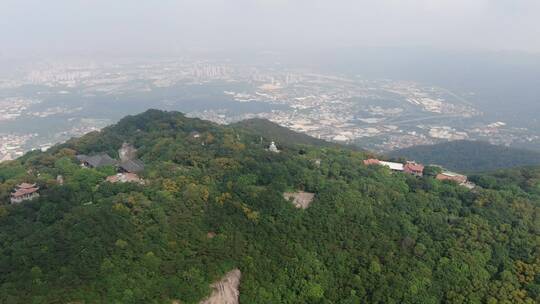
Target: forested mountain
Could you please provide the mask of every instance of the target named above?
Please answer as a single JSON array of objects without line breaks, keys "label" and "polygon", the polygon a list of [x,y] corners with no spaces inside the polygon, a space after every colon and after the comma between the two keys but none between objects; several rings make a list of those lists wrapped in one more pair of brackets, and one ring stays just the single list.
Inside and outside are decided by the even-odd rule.
[{"label": "forested mountain", "polygon": [[443,166],[449,169],[465,172],[480,171],[487,171],[524,166],[540,166],[540,152],[526,150],[494,145],[485,142],[469,141],[454,141],[433,145],[423,145],[394,151],[389,154],[392,157],[404,157],[428,164],[435,164]]},{"label": "forested mountain", "polygon": [[[452,183],[391,172],[385,167],[363,165],[364,153],[343,148],[278,143],[280,153],[268,151],[270,138],[244,128],[217,125],[196,119],[188,119],[179,113],[150,110],[140,115],[126,117],[115,125],[55,147],[46,152],[32,152],[15,161],[0,166],[0,303],[198,303],[210,293],[209,284],[234,269],[241,270],[240,303],[538,303],[540,299],[540,170],[527,169],[474,176],[474,180],[483,187],[472,191]],[[81,168],[74,155],[104,152],[114,158],[124,142],[132,144],[145,164],[144,183],[108,183],[104,177],[114,173],[113,167]],[[35,183],[40,187],[40,198],[16,205],[7,205],[10,191],[20,182]],[[283,192],[304,191],[316,195],[307,209],[298,209],[283,197]],[[56,180],[62,174],[63,182]]]}]

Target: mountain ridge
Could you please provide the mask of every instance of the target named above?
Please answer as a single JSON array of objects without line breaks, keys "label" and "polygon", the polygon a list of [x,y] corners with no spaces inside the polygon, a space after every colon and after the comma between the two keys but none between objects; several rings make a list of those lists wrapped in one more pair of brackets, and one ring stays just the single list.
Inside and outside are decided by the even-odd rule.
[{"label": "mountain ridge", "polygon": [[[345,147],[345,146],[316,138],[306,134],[293,131],[276,123],[270,121],[266,119],[256,118],[244,120],[228,125],[234,128],[240,128],[252,131],[268,138],[278,140],[290,144],[304,144],[323,147]],[[351,146],[346,146],[350,148],[356,148]]]},{"label": "mountain ridge", "polygon": [[[34,151],[12,162],[0,165],[0,250],[0,303],[199,303],[212,293],[211,285],[233,269],[241,271],[239,302],[244,303],[423,303],[501,302],[532,303],[540,299],[540,254],[536,240],[540,227],[536,218],[540,211],[540,170],[524,169],[474,177],[483,187],[472,191],[449,182],[392,172],[386,167],[362,165],[368,153],[341,147],[321,147],[303,144],[278,143],[279,153],[267,149],[273,138],[262,138],[257,132],[189,118],[180,113],[153,110],[124,118],[118,124],[54,147],[45,152]],[[144,183],[110,183],[106,177],[117,173],[112,165],[96,168],[82,167],[75,155],[103,153],[118,159],[117,151],[125,142],[137,149],[137,158],[146,164],[140,175]],[[41,197],[15,205],[5,205],[13,187],[22,182],[37,183]],[[285,199],[285,193],[313,193],[311,204],[302,209]]]}]

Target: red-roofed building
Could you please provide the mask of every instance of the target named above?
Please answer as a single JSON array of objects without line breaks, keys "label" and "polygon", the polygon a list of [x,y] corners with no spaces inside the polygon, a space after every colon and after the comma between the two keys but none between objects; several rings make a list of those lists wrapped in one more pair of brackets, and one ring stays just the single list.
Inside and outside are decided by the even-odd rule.
[{"label": "red-roofed building", "polygon": [[36,186],[36,184],[22,183],[23,184],[19,184],[11,194],[11,196],[10,200],[12,204],[16,204],[39,197],[39,187]]},{"label": "red-roofed building", "polygon": [[368,159],[363,161],[364,165],[368,166],[371,165],[380,165],[380,161],[377,159]]},{"label": "red-roofed building", "polygon": [[467,183],[468,177],[460,174],[459,174],[451,172],[444,172],[442,173],[437,175],[436,178],[438,180],[444,181],[446,180],[453,181],[459,184],[463,184]]},{"label": "red-roofed building", "polygon": [[18,185],[17,188],[24,189],[28,189],[37,187],[36,186],[36,184],[22,183]]},{"label": "red-roofed building", "polygon": [[410,174],[417,176],[423,176],[424,166],[424,165],[413,162],[407,162],[404,167],[404,172]]}]

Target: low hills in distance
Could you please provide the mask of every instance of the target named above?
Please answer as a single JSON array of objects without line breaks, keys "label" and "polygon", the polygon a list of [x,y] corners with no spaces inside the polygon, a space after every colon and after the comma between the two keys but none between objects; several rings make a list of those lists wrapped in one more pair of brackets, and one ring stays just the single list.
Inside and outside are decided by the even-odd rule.
[{"label": "low hills in distance", "polygon": [[[448,169],[460,172],[483,172],[527,166],[540,166],[540,152],[516,148],[494,145],[487,142],[460,140],[431,145],[421,145],[389,152],[387,156],[394,158],[404,158],[417,161],[426,164],[434,164],[442,166]],[[266,138],[271,138],[281,143],[307,145],[322,147],[346,148],[350,149],[361,150],[358,146],[343,145],[315,138],[305,134],[296,132],[265,119],[254,118],[238,122],[230,125],[230,127],[244,129],[259,134]]]},{"label": "low hills in distance", "polygon": [[[540,168],[525,168],[475,175],[474,180],[480,187],[470,190],[455,183],[391,171],[383,166],[363,165],[370,153],[317,142],[300,142],[293,133],[277,128],[292,141],[253,127],[225,126],[186,117],[181,113],[151,110],[124,118],[115,125],[53,147],[45,152],[33,151],[14,161],[0,164],[0,303],[210,303],[218,296],[242,303],[310,303],[314,304],[395,303],[540,303]],[[128,155],[145,166],[131,182],[108,178],[120,174],[119,167],[81,162],[80,154],[113,160],[111,164]],[[14,189],[33,194],[32,200],[9,204]]]},{"label": "low hills in distance", "polygon": [[451,170],[466,172],[478,172],[528,166],[540,166],[540,152],[533,151],[501,146],[493,145],[485,142],[460,140],[462,141],[454,141],[432,145],[422,145],[394,151],[387,155],[391,157],[402,157],[427,164],[433,164],[440,165]]},{"label": "low hills in distance", "polygon": [[[487,142],[460,140],[431,145],[422,145],[394,151],[387,155],[392,158],[404,158],[417,161],[426,164],[434,164],[442,166],[448,169],[460,172],[483,172],[527,166],[540,166],[540,152],[516,148],[494,145]],[[344,148],[362,150],[358,147],[350,145],[346,146],[315,138],[305,134],[296,132],[265,119],[256,118],[238,122],[230,125],[231,127],[248,130],[266,138],[271,138],[281,143],[307,145],[322,147]]]}]

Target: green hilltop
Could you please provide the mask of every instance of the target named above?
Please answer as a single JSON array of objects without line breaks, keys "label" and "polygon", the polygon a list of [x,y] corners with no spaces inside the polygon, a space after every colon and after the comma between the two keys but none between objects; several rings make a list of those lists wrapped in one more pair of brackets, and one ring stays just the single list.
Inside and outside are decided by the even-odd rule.
[{"label": "green hilltop", "polygon": [[[452,183],[391,172],[385,167],[362,165],[367,153],[309,140],[299,140],[293,135],[281,138],[276,132],[264,133],[247,123],[224,126],[185,117],[182,113],[150,110],[142,114],[124,118],[117,124],[54,147],[46,152],[30,152],[16,161],[0,164],[0,303],[198,303],[210,293],[210,285],[232,269],[242,271],[239,303],[540,303],[540,170],[534,168],[505,171],[471,177],[480,187],[472,191]],[[140,175],[145,183],[110,183],[105,178],[115,174],[115,167],[82,168],[75,155],[105,153],[116,160],[124,142],[137,148],[137,157],[146,165]],[[40,198],[13,205],[8,204],[11,191],[21,182],[34,183],[39,187]],[[283,194],[298,191],[315,195],[307,209],[297,208]],[[279,152],[268,151],[270,141],[276,141]]]}]

